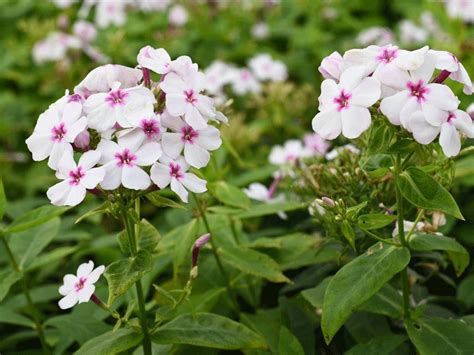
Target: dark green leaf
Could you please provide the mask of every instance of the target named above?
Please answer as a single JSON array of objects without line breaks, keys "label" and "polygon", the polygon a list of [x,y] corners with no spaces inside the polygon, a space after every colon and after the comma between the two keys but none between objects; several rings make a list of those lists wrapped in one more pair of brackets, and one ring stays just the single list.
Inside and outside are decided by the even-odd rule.
[{"label": "dark green leaf", "polygon": [[305,355],[304,349],[296,337],[285,327],[281,325],[279,336],[279,354]]},{"label": "dark green leaf", "polygon": [[267,348],[263,338],[242,324],[216,314],[204,313],[197,313],[193,315],[189,314],[180,316],[159,328],[152,336],[153,343],[162,344],[187,344],[205,347],[231,350],[240,349]]},{"label": "dark green leaf", "polygon": [[349,317],[352,312],[376,293],[396,274],[409,264],[410,258],[409,250],[403,247],[390,246],[363,254],[341,268],[331,280],[326,291],[323,304],[322,323],[322,329],[326,341],[328,344],[339,329]]},{"label": "dark green leaf", "polygon": [[239,246],[231,247],[233,246],[227,246],[224,248],[219,248],[218,253],[226,264],[227,263],[241,271],[256,276],[261,277],[273,282],[289,282],[290,280],[281,272],[278,264],[271,258],[265,254],[256,251],[251,249]]},{"label": "dark green leaf", "polygon": [[160,191],[153,191],[155,192],[147,193],[146,197],[152,204],[158,207],[169,207],[173,208],[186,209],[182,204],[178,203],[173,200],[168,198],[161,195]]},{"label": "dark green leaf", "polygon": [[125,293],[134,283],[142,278],[144,274],[151,270],[153,263],[153,259],[151,255],[148,251],[142,250],[137,253],[136,256],[125,259],[118,260],[109,265],[105,271],[104,275],[108,282],[109,288],[109,292],[108,305],[110,306],[116,298]]},{"label": "dark green leaf", "polygon": [[283,202],[279,203],[261,203],[253,205],[249,210],[233,215],[234,218],[244,219],[276,214],[279,212],[286,212],[294,210],[302,209],[307,207],[307,204],[296,202]]},{"label": "dark green leaf", "polygon": [[349,351],[345,352],[345,355],[388,355],[393,353],[407,338],[405,335],[386,335],[372,338],[368,343],[359,344],[351,348]]},{"label": "dark green leaf", "polygon": [[358,308],[358,310],[384,315],[385,315],[394,319],[401,319],[403,316],[403,299],[401,293],[389,284],[385,284],[378,292],[367,301]]},{"label": "dark green leaf", "polygon": [[382,228],[390,224],[397,219],[397,215],[377,214],[367,214],[359,216],[358,221],[358,225],[363,229],[369,230],[378,229]]},{"label": "dark green leaf", "polygon": [[7,306],[0,306],[0,324],[9,324],[18,325],[26,327],[33,329],[35,328],[35,325],[33,321],[26,317],[22,315],[17,313],[12,309]]},{"label": "dark green leaf", "polygon": [[20,272],[17,272],[9,268],[7,268],[0,271],[0,302],[5,298],[8,293],[10,289],[17,281],[21,279],[22,275]]},{"label": "dark green leaf", "polygon": [[237,187],[227,183],[223,181],[219,181],[211,184],[209,184],[209,189],[212,194],[221,202],[227,205],[238,207],[245,209],[247,209],[251,204],[250,200],[247,196],[242,190]]},{"label": "dark green leaf", "polygon": [[0,221],[2,220],[4,215],[7,203],[5,192],[4,189],[3,180],[0,176]]},{"label": "dark green leaf", "polygon": [[106,201],[99,206],[86,212],[76,219],[75,224],[76,224],[82,221],[83,220],[95,215],[99,214],[103,214],[108,212],[109,210],[109,202]]},{"label": "dark green leaf", "polygon": [[301,294],[313,307],[318,308],[322,308],[323,305],[324,295],[326,291],[327,287],[329,283],[333,276],[329,276],[324,279],[318,285],[313,288],[302,291]]},{"label": "dark green leaf", "polygon": [[474,306],[474,274],[471,274],[462,281],[459,286],[457,290],[457,298],[463,302],[468,308],[470,308]]},{"label": "dark green leaf", "polygon": [[40,225],[66,212],[70,208],[66,207],[58,207],[46,205],[33,210],[28,212],[16,219],[10,224],[6,230],[7,233],[15,233],[23,231]]},{"label": "dark green leaf", "polygon": [[420,355],[445,354],[460,354],[472,355],[474,347],[474,328],[462,320],[438,318],[422,318],[415,321],[406,320],[405,325],[409,337],[416,347]]},{"label": "dark green leaf", "polygon": [[401,173],[397,182],[398,187],[405,198],[417,207],[429,210],[438,210],[451,215],[459,219],[465,220],[464,219],[455,200],[452,196],[442,185],[429,175],[420,169],[414,167],[410,167],[405,172]]},{"label": "dark green leaf", "polygon": [[141,342],[142,334],[129,329],[117,329],[119,330],[107,332],[89,340],[77,351],[73,354],[80,355],[108,355],[121,353],[136,346]]},{"label": "dark green leaf", "polygon": [[341,230],[343,235],[348,242],[351,247],[355,250],[355,233],[350,223],[346,220],[343,220],[341,226]]},{"label": "dark green leaf", "polygon": [[371,154],[377,153],[384,152],[390,145],[394,136],[394,130],[392,125],[386,124],[382,124],[380,125],[375,125],[371,128],[368,142],[367,149],[368,154],[373,155]]},{"label": "dark green leaf", "polygon": [[191,253],[192,247],[195,241],[198,237],[198,229],[199,225],[197,220],[193,219],[187,224],[183,226],[179,227],[179,231],[176,235],[175,245],[173,251],[173,265],[175,278],[180,275],[185,275],[186,278],[189,273],[189,268],[185,267],[186,265],[190,265],[191,259]]}]

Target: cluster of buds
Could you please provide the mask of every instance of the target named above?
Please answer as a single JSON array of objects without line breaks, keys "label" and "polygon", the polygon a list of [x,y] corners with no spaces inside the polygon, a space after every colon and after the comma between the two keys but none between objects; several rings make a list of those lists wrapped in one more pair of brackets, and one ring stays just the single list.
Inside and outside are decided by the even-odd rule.
[{"label": "cluster of buds", "polygon": [[391,124],[402,127],[413,135],[414,140],[422,144],[431,144],[439,134],[439,142],[445,155],[449,157],[457,155],[460,151],[462,133],[470,138],[474,138],[474,126],[470,116],[458,108],[460,102],[448,86],[442,83],[448,78],[464,84],[464,94],[472,94],[472,82],[464,67],[455,56],[448,52],[432,50],[426,46],[414,51],[403,50],[393,45],[380,46],[370,46],[364,49],[351,49],[342,56],[336,52],[323,60],[319,70],[326,79],[321,86],[321,94],[319,98],[319,112],[314,118],[312,123],[313,129],[325,139],[335,139],[341,134],[350,139],[357,138],[371,126],[371,115],[368,109],[381,99],[380,110],[388,119]]},{"label": "cluster of buds", "polygon": [[[206,192],[206,182],[188,170],[192,167],[198,169],[205,167],[210,159],[210,151],[216,150],[221,144],[220,131],[209,122],[227,122],[225,116],[216,110],[212,99],[204,94],[205,78],[188,56],[181,56],[173,61],[164,49],[154,49],[148,46],[138,53],[139,69],[116,65],[107,65],[99,67],[90,72],[71,94],[67,91],[65,95],[47,109],[39,118],[33,133],[26,141],[35,161],[48,159],[48,166],[56,171],[56,176],[63,181],[50,188],[47,194],[53,204],[75,206],[83,200],[87,191],[92,189],[115,190],[121,187],[132,190],[147,190],[153,183],[161,189],[169,187],[186,203],[188,199],[188,190],[197,193]],[[151,81],[151,71],[160,75],[159,82]],[[74,153],[82,154],[76,163]]]}]

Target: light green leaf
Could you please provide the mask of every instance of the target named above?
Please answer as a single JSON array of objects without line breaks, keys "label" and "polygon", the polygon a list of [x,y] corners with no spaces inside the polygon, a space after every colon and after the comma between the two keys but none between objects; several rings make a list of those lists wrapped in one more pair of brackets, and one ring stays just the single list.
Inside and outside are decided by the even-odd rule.
[{"label": "light green leaf", "polygon": [[107,332],[89,340],[77,351],[73,354],[80,355],[109,355],[121,353],[138,345],[142,339],[142,333],[137,333],[130,329],[117,329],[119,330]]},{"label": "light green leaf", "polygon": [[75,246],[67,246],[65,247],[60,247],[53,250],[37,257],[30,263],[26,269],[28,272],[33,270],[50,264],[75,252],[79,248]]},{"label": "light green leaf", "polygon": [[211,348],[225,349],[229,350],[236,349],[244,349],[267,348],[264,339],[259,335],[242,324],[216,314],[204,313],[197,313],[193,315],[189,314],[180,316],[160,327],[151,337],[153,342],[160,344],[187,344]]},{"label": "light green leaf", "polygon": [[105,271],[104,275],[108,282],[109,288],[109,292],[108,305],[110,306],[116,298],[125,293],[134,283],[142,278],[146,273],[152,269],[153,265],[153,259],[151,255],[148,251],[142,250],[138,252],[136,256],[125,259],[118,260],[109,265]]},{"label": "light green leaf", "polygon": [[247,209],[251,204],[250,200],[244,192],[240,189],[230,184],[223,181],[219,181],[211,184],[209,184],[209,191],[221,202],[226,205],[238,207],[245,209]]},{"label": "light green leaf", "polygon": [[83,214],[78,218],[76,219],[75,224],[77,224],[83,220],[95,215],[100,214],[108,213],[109,211],[109,205],[110,205],[108,201],[106,201],[99,206],[88,211]]},{"label": "light green leaf", "polygon": [[26,213],[13,221],[6,230],[7,233],[17,233],[40,225],[66,212],[70,208],[66,207],[58,207],[47,205],[35,209]]},{"label": "light green leaf", "polygon": [[301,292],[301,294],[305,300],[306,299],[314,308],[322,308],[323,305],[324,295],[328,285],[333,276],[329,276],[324,279],[316,286],[310,289],[307,289]]},{"label": "light green leaf", "polygon": [[385,284],[378,292],[367,301],[358,308],[358,310],[384,315],[385,315],[394,319],[401,319],[403,316],[403,299],[401,294],[393,287],[389,284]]},{"label": "light green leaf", "polygon": [[188,275],[190,270],[183,266],[190,264],[191,258],[191,250],[193,245],[195,241],[198,237],[198,222],[195,218],[187,224],[183,226],[179,227],[179,233],[175,234],[178,239],[175,240],[175,245],[173,251],[173,262],[174,276],[178,277],[181,275]]},{"label": "light green leaf", "polygon": [[281,326],[279,336],[279,354],[305,355],[304,349],[298,340],[285,326]]},{"label": "light green leaf", "polygon": [[0,272],[0,302],[5,298],[8,293],[10,289],[15,283],[21,279],[22,275],[20,272],[17,272],[9,268],[7,268],[1,271]]},{"label": "light green leaf", "polygon": [[405,335],[394,335],[386,335],[372,338],[368,343],[358,344],[353,347],[343,355],[388,355],[393,353],[407,338]]},{"label": "light green leaf", "polygon": [[327,288],[324,299],[323,306],[322,320],[321,324],[326,343],[329,343],[333,337],[355,309],[366,301],[376,293],[396,274],[402,270],[407,266],[410,260],[410,254],[409,250],[403,247],[390,246],[363,254],[341,268],[331,280]]},{"label": "light green leaf", "polygon": [[178,203],[173,200],[166,197],[162,196],[160,191],[155,191],[145,195],[148,200],[154,205],[158,207],[168,207],[182,209],[187,209],[182,204]]},{"label": "light green leaf", "polygon": [[351,247],[355,250],[355,233],[350,223],[346,220],[343,220],[341,226],[341,230],[343,235]]},{"label": "light green leaf", "polygon": [[26,327],[33,329],[35,328],[35,325],[33,321],[26,317],[22,315],[15,312],[14,310],[7,306],[0,306],[0,324],[9,324],[18,325]]},{"label": "light green leaf", "polygon": [[377,214],[367,214],[359,216],[358,221],[358,225],[363,229],[368,230],[379,229],[384,227],[390,224],[397,219],[397,215]]},{"label": "light green leaf", "polygon": [[4,215],[7,203],[5,192],[4,189],[3,180],[0,176],[0,221],[2,220]]},{"label": "light green leaf", "polygon": [[261,277],[273,282],[290,282],[290,280],[281,272],[278,264],[271,258],[265,254],[256,251],[251,249],[239,246],[227,246],[224,248],[219,248],[217,252],[221,257],[223,261],[243,272],[256,276]]},{"label": "light green leaf", "polygon": [[455,239],[435,234],[418,233],[412,235],[409,240],[409,245],[411,249],[418,251],[424,251],[441,250],[447,252],[452,261],[458,276],[462,273],[469,264],[469,252],[459,243]]},{"label": "light green leaf", "polygon": [[387,124],[377,124],[372,127],[370,131],[369,140],[367,146],[367,150],[368,154],[372,155],[372,154],[384,152],[390,145],[393,139],[394,135],[394,130],[392,125]]},{"label": "light green leaf", "polygon": [[408,333],[409,338],[414,344],[420,355],[447,354],[453,354],[462,355],[460,354],[472,355],[474,347],[474,328],[462,320],[438,318],[422,318],[415,321],[405,321],[405,327]]},{"label": "light green leaf", "polygon": [[139,249],[143,250],[147,250],[153,252],[158,244],[161,238],[160,234],[156,228],[149,222],[145,219],[142,219],[140,223],[139,228],[140,232],[138,238],[138,243]]},{"label": "light green leaf", "polygon": [[432,177],[420,169],[414,167],[410,167],[400,175],[397,181],[397,185],[404,197],[417,207],[429,210],[438,210],[451,215],[459,219],[465,220],[464,219],[454,198],[443,186]]},{"label": "light green leaf", "polygon": [[233,215],[234,218],[244,219],[258,217],[275,214],[279,212],[286,212],[294,210],[302,209],[307,207],[307,204],[303,203],[295,202],[282,202],[280,203],[264,203],[254,204],[249,210]]}]

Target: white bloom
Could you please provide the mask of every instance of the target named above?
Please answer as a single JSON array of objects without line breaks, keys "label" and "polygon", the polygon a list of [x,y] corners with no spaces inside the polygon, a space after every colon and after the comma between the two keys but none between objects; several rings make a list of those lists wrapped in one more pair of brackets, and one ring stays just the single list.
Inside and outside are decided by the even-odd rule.
[{"label": "white bloom", "polygon": [[384,76],[379,77],[383,84],[388,86],[398,91],[395,95],[383,99],[380,106],[382,113],[387,116],[390,122],[395,125],[401,125],[411,132],[409,121],[413,112],[418,111],[422,111],[427,121],[434,126],[438,126],[442,123],[446,116],[446,111],[453,111],[458,107],[459,101],[447,85],[430,83],[436,64],[436,56],[430,52],[426,52],[424,63],[418,69],[407,71],[395,71],[391,72],[387,71]]},{"label": "white bloom", "polygon": [[257,78],[259,80],[264,81],[268,80],[278,82],[286,80],[287,76],[287,71],[286,67],[284,63],[280,61],[273,60],[270,55],[266,54],[261,54],[252,58],[249,62],[249,66]]},{"label": "white bloom", "polygon": [[412,44],[425,43],[429,36],[429,32],[425,29],[416,25],[416,24],[409,20],[402,20],[399,26],[400,28],[400,39],[401,43],[406,44]]},{"label": "white bloom", "polygon": [[153,105],[156,101],[152,92],[147,88],[142,86],[138,86],[130,88],[122,89],[120,83],[116,82],[108,93],[101,93],[93,94],[88,97],[84,105],[84,110],[87,116],[89,127],[101,132],[108,130],[118,124],[123,127],[131,127],[130,121],[139,117],[148,117],[153,111]]},{"label": "white bloom", "polygon": [[74,23],[73,29],[73,33],[79,38],[83,41],[88,43],[92,41],[96,38],[97,34],[97,30],[93,24],[87,21],[83,20],[78,20],[78,21]]},{"label": "white bloom", "polygon": [[105,28],[111,25],[114,25],[120,27],[124,25],[126,21],[127,17],[126,11],[126,7],[130,1],[124,0],[117,1],[115,0],[101,0],[97,1],[96,10],[95,21],[99,28]]},{"label": "white bloom", "polygon": [[187,11],[183,6],[179,5],[174,5],[170,10],[168,17],[169,23],[174,26],[179,27],[184,26],[187,22],[189,17]]},{"label": "white bloom", "polygon": [[445,117],[441,125],[437,126],[432,125],[426,121],[425,117],[422,112],[418,111],[412,114],[410,121],[410,128],[412,129],[415,140],[422,144],[429,144],[440,134],[439,142],[443,150],[444,154],[448,157],[456,156],[459,152],[461,147],[461,140],[459,131],[464,133],[470,138],[474,138],[474,125],[471,118],[466,112],[460,110],[456,110],[451,112],[445,112]]},{"label": "white bloom", "polygon": [[356,138],[369,128],[371,121],[371,117],[368,108],[372,105],[379,99],[381,94],[379,81],[371,77],[365,77],[363,66],[355,66],[347,69],[342,73],[339,84],[330,79],[324,80],[321,86],[321,94],[319,98],[320,105],[319,106],[320,111],[314,118],[312,122],[313,130],[325,139],[334,139],[342,133],[346,138]]},{"label": "white bloom", "polygon": [[308,157],[312,155],[311,151],[305,148],[300,140],[287,140],[283,146],[277,145],[273,147],[269,156],[269,161],[271,164],[278,165],[290,164],[291,165],[297,162],[301,158]]},{"label": "white bloom", "polygon": [[106,174],[104,179],[100,185],[106,190],[112,190],[117,188],[121,185],[127,188],[137,190],[143,190],[149,187],[150,183],[150,176],[140,167],[152,165],[162,154],[160,144],[156,142],[148,142],[139,147],[129,146],[119,138],[118,143],[108,140],[102,139],[97,148],[102,154],[100,161],[106,169]]},{"label": "white bloom", "polygon": [[94,269],[94,263],[90,261],[87,263],[82,264],[78,267],[76,275],[70,274],[65,275],[63,279],[63,284],[59,289],[59,293],[64,296],[59,302],[59,307],[62,309],[67,309],[72,307],[78,303],[88,302],[94,293],[95,291],[95,284],[105,270],[105,266],[101,265]]},{"label": "white bloom", "polygon": [[180,197],[183,202],[188,202],[188,190],[192,192],[199,193],[205,192],[207,190],[206,185],[206,181],[197,177],[195,174],[188,172],[189,166],[182,157],[178,158],[177,160],[173,160],[166,156],[163,156],[160,160],[153,165],[151,169],[151,179],[161,190],[171,184],[171,190],[175,192]]},{"label": "white bloom", "polygon": [[326,57],[322,60],[321,64],[318,68],[318,70],[322,75],[326,79],[333,79],[337,81],[339,80],[342,71],[343,63],[343,59],[341,55],[336,51],[330,55]]},{"label": "white bloom", "polygon": [[100,151],[88,151],[82,155],[78,163],[75,163],[72,152],[66,152],[61,159],[58,165],[56,176],[63,181],[49,188],[47,192],[47,195],[53,205],[65,206],[74,206],[80,203],[85,198],[86,190],[95,188],[103,179],[105,175],[105,169],[102,167],[94,167],[100,159]]},{"label": "white bloom", "polygon": [[64,33],[58,32],[53,32],[45,39],[36,43],[33,49],[33,58],[36,63],[41,64],[48,61],[57,61],[62,60],[66,58],[67,51],[70,49],[77,49],[81,48],[81,41],[77,37],[69,35]]},{"label": "white bloom", "polygon": [[136,0],[138,6],[141,10],[145,12],[160,11],[164,11],[170,5],[171,1],[172,0]]},{"label": "white bloom", "polygon": [[265,39],[269,36],[270,32],[268,25],[264,22],[258,22],[252,27],[251,32],[253,37],[258,40]]},{"label": "white bloom", "polygon": [[359,33],[355,41],[362,45],[368,45],[372,44],[382,46],[386,45],[390,43],[393,43],[394,39],[394,35],[392,31],[388,28],[384,27],[380,27],[374,26],[376,27],[371,27]]},{"label": "white bloom", "polygon": [[86,118],[82,116],[82,112],[81,105],[77,104],[65,105],[62,100],[61,103],[57,103],[53,105],[39,117],[33,133],[26,141],[26,143],[33,156],[33,160],[40,161],[49,157],[48,165],[51,168],[55,170],[64,153],[68,152],[72,152],[72,144],[78,134],[85,130],[87,123]]},{"label": "white bloom", "polygon": [[120,65],[108,64],[96,68],[89,72],[82,82],[74,88],[74,92],[80,94],[86,98],[92,94],[97,93],[105,93],[112,89],[115,82],[121,83],[121,88],[124,89],[136,86],[142,78],[142,74],[141,70]]},{"label": "white bloom", "polygon": [[324,139],[319,135],[316,133],[312,133],[304,135],[304,140],[305,148],[309,150],[314,154],[319,155],[324,155],[327,151],[329,148],[330,144]]},{"label": "white bloom", "polygon": [[346,145],[339,147],[335,148],[329,152],[325,155],[326,160],[333,160],[337,158],[342,152],[347,151],[351,153],[356,155],[360,154],[360,150],[358,148],[351,144],[346,144]]},{"label": "white bloom", "polygon": [[231,79],[232,89],[236,95],[244,95],[248,93],[259,93],[261,90],[261,86],[260,84],[250,70],[244,68],[235,70],[233,74]]},{"label": "white bloom", "polygon": [[[418,232],[423,231],[424,225],[424,223],[422,222],[418,222],[416,225],[416,227],[414,222],[404,220],[406,221],[403,222],[404,226],[404,230],[405,234],[409,233],[411,229],[415,226],[414,232]],[[393,231],[392,234],[393,237],[397,237],[399,232],[398,227],[398,223],[396,223]]]},{"label": "white bloom", "polygon": [[171,69],[171,59],[168,53],[165,49],[161,48],[155,49],[150,46],[144,46],[139,52],[137,59],[138,64],[143,68],[149,69],[159,74],[167,74]]},{"label": "white bloom", "polygon": [[172,116],[183,116],[186,122],[195,129],[201,129],[206,127],[208,118],[214,118],[216,114],[214,108],[212,99],[199,93],[204,89],[205,81],[204,73],[196,72],[191,72],[183,78],[175,73],[171,73],[167,74],[164,80],[160,85],[161,89],[166,93],[166,108]]},{"label": "white bloom", "polygon": [[[266,203],[276,203],[285,201],[285,197],[283,195],[273,196],[273,191],[271,191],[264,185],[260,183],[251,183],[248,187],[243,189],[244,192],[250,199]],[[286,220],[288,216],[282,211],[277,213],[280,218]]]},{"label": "white bloom", "polygon": [[148,116],[142,117],[138,116],[130,120],[130,124],[132,128],[127,129],[117,132],[117,135],[126,146],[137,147],[141,145],[146,142],[153,142],[151,141],[159,142],[163,133],[165,129],[163,128],[161,123],[160,116],[153,113]]},{"label": "white bloom", "polygon": [[206,92],[213,95],[221,95],[223,87],[231,81],[233,74],[236,69],[224,62],[217,60],[212,62],[210,66],[205,69],[204,73],[206,81],[205,88]]},{"label": "white bloom", "polygon": [[437,69],[445,70],[450,72],[449,78],[460,83],[464,84],[463,90],[465,94],[469,95],[473,93],[473,85],[468,73],[465,68],[454,55],[448,52],[444,51],[440,51],[430,50],[435,54],[437,59],[436,66]]},{"label": "white bloom", "polygon": [[213,126],[208,126],[202,129],[194,129],[185,123],[181,118],[177,117],[164,116],[163,125],[172,130],[172,132],[163,133],[162,140],[162,149],[166,155],[173,159],[177,159],[184,148],[184,157],[187,163],[196,168],[202,168],[208,164],[210,157],[209,151],[217,150],[222,143],[219,130]]},{"label": "white bloom", "polygon": [[474,103],[472,103],[467,107],[466,111],[474,122]]},{"label": "white bloom", "polygon": [[470,0],[446,0],[445,3],[447,11],[450,17],[455,18],[461,18],[465,22],[470,23],[474,22],[474,2]]}]

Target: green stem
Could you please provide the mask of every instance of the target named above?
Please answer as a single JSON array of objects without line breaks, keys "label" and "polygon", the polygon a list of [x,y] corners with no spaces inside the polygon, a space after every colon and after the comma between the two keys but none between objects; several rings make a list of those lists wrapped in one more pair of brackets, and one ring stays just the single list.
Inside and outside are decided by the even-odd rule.
[{"label": "green stem", "polygon": [[[27,281],[24,274],[22,274],[21,282],[22,290],[24,294],[27,301],[34,324],[43,349],[43,353],[47,354],[51,354],[51,349],[47,343],[46,338],[44,332],[43,326],[40,319],[39,312],[34,303],[31,297],[28,286]],[[16,272],[20,273],[22,272],[5,238],[4,234],[0,232],[0,238],[2,242],[7,253],[13,268]]]},{"label": "green stem", "polygon": [[[145,299],[142,285],[141,280],[138,280],[135,285],[136,287],[138,304],[139,308],[139,315],[140,323],[143,333],[143,342],[142,340],[143,350],[145,355],[150,355],[152,354],[150,337],[146,319]],[[139,230],[139,226],[135,226],[133,222],[128,215],[126,210],[124,208],[123,213],[123,220],[126,230],[130,246],[130,252],[132,256],[136,256],[138,251],[136,236],[136,234]],[[140,209],[139,198],[135,202],[135,209],[139,217],[140,215]]]},{"label": "green stem", "polygon": [[362,231],[371,237],[383,243],[391,245],[400,246],[400,244],[388,239],[385,239],[370,231],[359,227]]},{"label": "green stem", "polygon": [[211,234],[210,242],[212,247],[212,251],[217,264],[220,271],[225,281],[227,290],[229,294],[236,312],[239,313],[239,307],[236,296],[232,287],[231,286],[230,279],[227,274],[224,268],[221,260],[219,255],[217,251],[217,247],[214,241],[214,235],[212,232],[205,213],[197,197],[193,194],[194,199],[200,214],[202,218],[207,232]]},{"label": "green stem", "polygon": [[[398,235],[400,242],[404,247],[408,247],[405,236],[404,225],[404,221],[403,198],[397,182],[400,174],[401,164],[401,159],[400,154],[397,154],[394,164],[394,173],[396,194],[397,216],[398,231]],[[403,295],[404,317],[407,319],[410,315],[410,307],[409,302],[410,288],[408,280],[408,270],[406,266],[401,272],[401,283]]]}]

